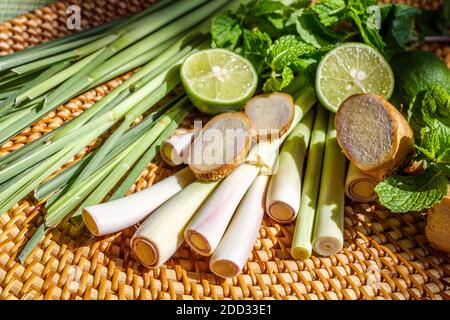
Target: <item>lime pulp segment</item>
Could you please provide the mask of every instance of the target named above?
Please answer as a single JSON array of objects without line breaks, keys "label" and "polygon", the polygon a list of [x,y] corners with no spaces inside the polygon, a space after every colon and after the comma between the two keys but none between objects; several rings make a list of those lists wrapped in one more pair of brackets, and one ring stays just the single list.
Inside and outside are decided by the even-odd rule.
[{"label": "lime pulp segment", "polygon": [[317,73],[316,84],[317,91],[320,102],[331,111],[336,112],[341,103],[349,97],[355,94],[362,93],[372,93],[380,95],[389,100],[394,90],[394,76],[390,66],[381,54],[371,47],[363,44],[355,43],[348,43],[338,47],[331,51],[324,57],[319,65]]}]

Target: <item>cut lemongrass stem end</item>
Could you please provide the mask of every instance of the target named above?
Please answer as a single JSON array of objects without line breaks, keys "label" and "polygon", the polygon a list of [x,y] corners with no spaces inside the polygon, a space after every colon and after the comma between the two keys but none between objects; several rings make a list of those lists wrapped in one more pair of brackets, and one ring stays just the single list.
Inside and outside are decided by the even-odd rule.
[{"label": "cut lemongrass stem end", "polygon": [[310,136],[314,118],[314,112],[311,110],[292,132],[289,136],[284,144],[279,156],[277,169],[271,179],[268,190],[266,201],[266,211],[271,218],[277,222],[282,223],[289,223],[294,221],[300,208],[301,185],[303,176],[303,167],[307,148],[309,144]]},{"label": "cut lemongrass stem end", "polygon": [[346,159],[336,139],[336,131],[334,127],[334,115],[330,115],[328,125],[324,160],[323,165],[319,199],[318,202],[313,243],[313,247],[315,252],[322,256],[328,257],[337,254],[342,250],[344,241],[343,237],[344,221],[345,191]]},{"label": "cut lemongrass stem end", "polygon": [[301,197],[300,208],[296,222],[291,249],[291,253],[294,258],[301,260],[305,260],[310,258],[312,254],[312,239],[314,227],[314,222],[316,214],[318,197],[319,197],[322,166],[326,140],[327,133],[328,113],[325,108],[319,106],[317,111],[311,136],[309,153],[304,177]]},{"label": "cut lemongrass stem end", "polygon": [[195,181],[165,203],[151,215],[147,219],[138,229],[131,240],[131,247],[136,258],[145,266],[151,268],[158,267],[169,259],[184,242],[183,233],[189,222],[204,202],[220,182],[205,182]]},{"label": "cut lemongrass stem end", "polygon": [[221,277],[234,277],[240,274],[251,253],[253,247],[258,235],[258,231],[264,214],[264,198],[269,180],[269,176],[264,175],[256,178],[240,204],[226,232],[210,261],[210,268],[213,273]]},{"label": "cut lemongrass stem end", "polygon": [[132,226],[141,221],[153,212],[164,203],[195,180],[195,176],[189,168],[185,168],[174,175],[163,180],[147,189],[129,196],[113,201],[85,208],[83,214],[83,219],[89,231],[96,236],[103,236],[117,232]]},{"label": "cut lemongrass stem end", "polygon": [[219,186],[199,211],[185,232],[185,238],[191,249],[201,255],[206,256],[212,255],[220,241],[236,209],[250,186],[258,174],[260,169],[255,165],[242,164],[231,173]]},{"label": "cut lemongrass stem end", "polygon": [[355,166],[354,164],[350,163],[347,175],[346,182],[345,186],[346,194],[350,199],[356,202],[363,202],[365,203],[374,201],[377,199],[377,195],[375,191],[375,187],[377,186],[380,181],[373,177],[364,173],[364,172]]},{"label": "cut lemongrass stem end", "polygon": [[161,145],[160,152],[161,157],[165,162],[171,166],[177,166],[182,164],[186,162],[189,150],[194,138],[194,133],[192,130],[180,129],[182,128],[176,130],[172,136],[164,141]]}]

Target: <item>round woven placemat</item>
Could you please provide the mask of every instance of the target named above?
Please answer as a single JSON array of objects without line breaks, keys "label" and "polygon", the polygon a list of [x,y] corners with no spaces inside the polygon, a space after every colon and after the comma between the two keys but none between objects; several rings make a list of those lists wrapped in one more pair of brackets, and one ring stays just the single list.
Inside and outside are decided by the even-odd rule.
[{"label": "round woven placemat", "polygon": [[[450,257],[431,249],[422,233],[427,219],[421,214],[403,215],[392,214],[374,204],[359,204],[347,203],[345,222],[345,249],[338,255],[327,258],[313,257],[305,262],[293,260],[289,252],[294,225],[281,226],[265,218],[251,256],[242,275],[232,279],[221,279],[209,272],[208,259],[197,255],[184,246],[163,267],[153,270],[144,268],[136,262],[129,248],[129,241],[135,228],[130,229],[107,238],[93,239],[83,226],[67,221],[47,235],[24,265],[16,260],[19,250],[43,219],[39,205],[30,197],[21,201],[6,214],[0,217],[0,299],[403,299],[450,299]],[[65,26],[67,4],[79,4],[83,11],[83,28],[88,28],[119,16],[138,11],[149,5],[151,1],[137,0],[94,0],[88,1],[73,0],[60,2],[0,25],[0,56],[69,33]],[[87,109],[124,80],[128,74],[98,87],[72,100],[0,147],[0,156],[20,147],[59,126]],[[143,173],[130,192],[139,191],[173,172],[156,159]],[[433,51],[450,65],[450,46],[428,45],[424,48]],[[402,1],[437,10],[443,1],[420,0],[416,1]],[[73,161],[79,159],[101,142],[101,138],[81,152]]]}]

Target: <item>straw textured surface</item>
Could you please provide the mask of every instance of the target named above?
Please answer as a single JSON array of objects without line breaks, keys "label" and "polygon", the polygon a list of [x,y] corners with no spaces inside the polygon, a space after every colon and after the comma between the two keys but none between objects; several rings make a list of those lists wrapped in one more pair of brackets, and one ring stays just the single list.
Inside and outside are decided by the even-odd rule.
[{"label": "straw textured surface", "polygon": [[[0,217],[0,299],[450,299],[450,257],[432,249],[426,241],[423,232],[427,217],[418,214],[410,215],[392,214],[374,204],[347,204],[345,222],[345,249],[338,255],[328,258],[313,257],[305,262],[293,260],[289,252],[294,225],[281,226],[265,218],[251,256],[242,275],[225,281],[209,272],[208,260],[193,253],[185,245],[161,268],[154,270],[145,269],[135,261],[129,247],[129,241],[134,232],[134,228],[106,238],[93,239],[83,226],[67,221],[47,235],[23,266],[16,260],[19,250],[43,219],[40,204],[29,197],[20,202],[6,214]],[[17,18],[0,26],[0,54],[6,54],[67,33],[64,27],[66,2],[61,2]],[[1,147],[0,156],[26,144],[83,112],[124,80],[127,74],[75,98]],[[92,0],[80,2],[88,19],[83,19],[85,28],[143,8],[148,5],[147,1]],[[172,173],[157,159],[143,173],[130,192],[141,190]],[[425,48],[433,51],[450,65],[450,47],[430,45]],[[437,7],[442,1],[410,1],[422,6]],[[100,139],[81,152],[74,160],[81,158],[92,148],[101,143]]]}]

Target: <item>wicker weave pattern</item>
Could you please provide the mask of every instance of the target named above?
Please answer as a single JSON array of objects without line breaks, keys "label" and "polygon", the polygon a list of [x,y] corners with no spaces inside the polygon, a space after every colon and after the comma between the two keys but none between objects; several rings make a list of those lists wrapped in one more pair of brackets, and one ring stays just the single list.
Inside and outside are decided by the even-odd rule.
[{"label": "wicker weave pattern", "polygon": [[[50,233],[23,266],[15,260],[19,250],[33,230],[42,222],[41,205],[26,197],[0,219],[0,299],[424,299],[450,299],[450,257],[434,251],[427,243],[423,234],[426,218],[421,215],[394,215],[372,204],[359,205],[347,203],[345,223],[345,249],[338,255],[328,258],[314,257],[304,262],[293,260],[289,252],[294,225],[281,226],[265,218],[251,257],[242,275],[233,279],[224,280],[210,273],[207,259],[194,254],[185,246],[163,267],[153,270],[145,269],[136,262],[129,248],[129,240],[134,232],[133,228],[107,238],[92,239],[82,225],[67,221]],[[5,54],[65,33],[63,26],[66,2],[62,2],[21,17],[0,26],[0,54]],[[64,123],[88,108],[130,75],[125,75],[75,98],[0,148],[0,157]],[[83,2],[83,6],[92,16],[89,26],[111,19],[113,15],[121,15],[141,9],[146,1],[115,1],[93,0]],[[139,191],[172,172],[158,160],[147,168],[131,191]],[[437,53],[450,65],[450,48],[432,45],[425,48]],[[441,1],[423,0],[417,2],[423,6],[433,6]],[[79,159],[97,144],[101,143],[101,139],[81,152],[74,160]],[[113,14],[104,8],[116,8]],[[60,27],[52,31],[52,25]]]}]

